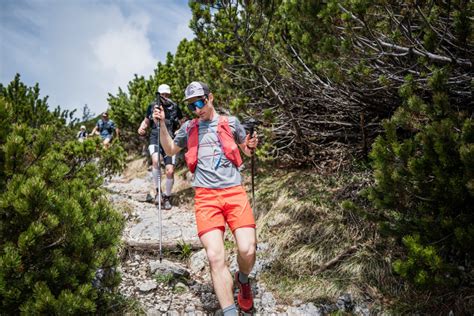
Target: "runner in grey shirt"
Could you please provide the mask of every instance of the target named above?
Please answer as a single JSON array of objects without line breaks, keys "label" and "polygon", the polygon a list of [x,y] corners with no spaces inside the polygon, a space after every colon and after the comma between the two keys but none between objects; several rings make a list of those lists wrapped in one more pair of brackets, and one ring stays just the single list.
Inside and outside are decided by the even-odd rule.
[{"label": "runner in grey shirt", "polygon": [[[241,183],[240,171],[234,164],[241,164],[237,157],[233,163],[226,158],[222,150],[222,145],[228,150],[230,135],[223,133],[222,139],[225,145],[221,144],[217,135],[218,120],[219,116],[214,107],[214,96],[205,83],[199,82],[191,82],[185,90],[186,101],[189,109],[199,118],[199,130],[188,128],[190,122],[184,123],[173,140],[170,136],[165,125],[165,117],[163,109],[154,109],[153,118],[160,121],[160,141],[167,155],[174,155],[188,145],[188,133],[192,132],[193,136],[197,136],[199,147],[194,147],[196,139],[192,139],[193,145],[189,153],[188,166],[192,169],[196,166],[194,171],[195,177],[192,184],[195,192],[194,198],[196,221],[199,237],[206,251],[210,268],[214,291],[225,316],[238,315],[233,294],[233,287],[235,283],[238,287],[237,301],[240,311],[251,312],[253,308],[253,298],[252,289],[248,278],[256,259],[256,238],[255,221],[246,192]],[[258,144],[258,140],[255,132],[251,135],[246,135],[242,126],[235,117],[228,117],[228,125],[233,135],[233,139],[243,153],[250,157]],[[225,257],[224,236],[226,226],[231,230],[236,240],[238,261],[238,270],[232,278]],[[229,157],[237,155],[239,149],[235,149]]]},{"label": "runner in grey shirt", "polygon": [[[241,185],[241,177],[240,173],[235,165],[227,159],[222,150],[222,147],[218,139],[217,130],[219,115],[213,117],[210,121],[199,121],[199,139],[198,162],[192,183],[192,187],[217,188],[224,188]],[[228,122],[237,144],[242,144],[245,140],[246,133],[244,128],[236,117],[228,116]],[[184,149],[187,145],[188,137],[187,130],[191,121],[187,121],[178,131],[174,139],[174,143]]]}]

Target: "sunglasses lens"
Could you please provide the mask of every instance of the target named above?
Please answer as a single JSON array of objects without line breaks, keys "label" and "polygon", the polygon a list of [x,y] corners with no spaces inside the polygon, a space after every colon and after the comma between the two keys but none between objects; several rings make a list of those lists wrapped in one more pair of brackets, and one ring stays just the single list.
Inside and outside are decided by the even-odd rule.
[{"label": "sunglasses lens", "polygon": [[201,99],[199,100],[198,100],[192,103],[188,104],[188,108],[192,111],[195,111],[197,107],[198,108],[201,109],[203,108],[205,104],[203,100]]},{"label": "sunglasses lens", "polygon": [[204,105],[205,105],[203,100],[201,99],[202,100],[198,100],[194,102],[194,105],[198,108],[200,109],[204,107]]}]

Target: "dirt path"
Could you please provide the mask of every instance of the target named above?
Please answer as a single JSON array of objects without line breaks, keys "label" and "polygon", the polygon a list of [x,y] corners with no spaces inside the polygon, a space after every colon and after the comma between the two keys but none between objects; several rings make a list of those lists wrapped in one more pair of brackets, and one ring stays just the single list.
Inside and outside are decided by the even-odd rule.
[{"label": "dirt path", "polygon": [[[121,267],[122,279],[120,286],[121,293],[136,300],[147,315],[205,315],[221,313],[212,286],[206,256],[197,237],[192,203],[193,191],[185,174],[176,173],[175,180],[173,206],[172,210],[163,210],[163,262],[159,262],[159,219],[157,207],[153,204],[146,202],[146,195],[152,187],[151,173],[147,171],[143,158],[130,163],[122,176],[114,178],[105,185],[110,194],[110,199],[117,209],[121,210],[127,220],[122,239],[125,245]],[[255,296],[255,312],[259,315],[321,315],[344,309],[345,302],[343,298],[340,306],[316,306],[311,303],[306,304],[300,301],[295,301],[292,306],[279,304],[272,293],[267,291],[259,279],[259,273],[271,264],[271,258],[266,257],[267,244],[259,243],[257,251],[257,262],[251,274],[253,291]],[[234,245],[231,234],[226,233],[226,248],[228,248],[228,260],[231,272],[235,272],[237,268],[236,258],[232,251]]]},{"label": "dirt path", "polygon": [[[120,290],[125,296],[134,298],[139,302],[145,312],[150,315],[161,314],[180,315],[184,314],[193,315],[219,313],[219,307],[213,291],[206,257],[197,237],[192,204],[192,190],[185,176],[179,174],[175,177],[174,196],[174,207],[170,210],[163,210],[163,261],[159,263],[159,219],[157,207],[153,204],[146,202],[146,195],[150,190],[152,181],[150,172],[146,171],[142,158],[131,163],[123,176],[112,179],[105,186],[110,193],[110,198],[118,210],[122,211],[127,220],[123,235],[123,241],[126,246],[121,266],[122,278]],[[278,305],[272,294],[266,291],[263,285],[254,279],[253,287],[255,295],[256,312],[260,314],[284,314],[288,307]],[[229,262],[232,272],[237,267],[234,255],[229,252]],[[253,276],[265,266],[259,262],[253,272]],[[225,237],[230,239],[227,244],[233,246],[229,235]]]}]

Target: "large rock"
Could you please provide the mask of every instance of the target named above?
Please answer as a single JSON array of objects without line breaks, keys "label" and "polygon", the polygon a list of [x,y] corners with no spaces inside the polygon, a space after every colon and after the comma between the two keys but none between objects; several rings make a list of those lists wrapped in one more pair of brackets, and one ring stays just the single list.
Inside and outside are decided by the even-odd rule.
[{"label": "large rock", "polygon": [[190,263],[189,265],[192,272],[197,273],[198,273],[204,269],[208,264],[208,260],[207,255],[204,248],[201,250],[193,254],[190,258]]},{"label": "large rock", "polygon": [[185,278],[189,277],[190,274],[188,270],[179,264],[175,262],[173,262],[169,261],[165,259],[161,261],[161,264],[159,260],[154,261],[150,261],[149,266],[149,270],[151,274],[168,274],[172,273],[175,278],[185,277]]},{"label": "large rock", "polygon": [[141,283],[137,286],[140,291],[143,292],[147,292],[153,290],[157,288],[157,284],[156,281],[152,280],[149,280],[142,283]]},{"label": "large rock", "polygon": [[307,315],[320,316],[324,315],[324,313],[321,309],[316,307],[313,303],[307,303],[309,304],[304,304],[300,306],[296,307],[290,307],[286,312],[290,315]]}]

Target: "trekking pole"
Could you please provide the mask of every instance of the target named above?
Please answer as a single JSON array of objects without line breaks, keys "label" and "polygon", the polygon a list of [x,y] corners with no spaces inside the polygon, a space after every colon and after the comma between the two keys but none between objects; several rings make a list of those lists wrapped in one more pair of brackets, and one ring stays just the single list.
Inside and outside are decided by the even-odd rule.
[{"label": "trekking pole", "polygon": [[162,261],[162,231],[163,227],[162,222],[161,198],[161,170],[160,155],[161,157],[160,148],[160,122],[158,122],[158,134],[157,138],[158,148],[158,209],[159,217],[160,233],[159,252],[159,256],[160,264]]},{"label": "trekking pole", "polygon": [[[254,182],[255,174],[255,148],[251,149],[251,187],[252,193],[253,211],[255,215],[257,210],[256,204],[255,195],[255,186]],[[255,121],[254,123],[252,119],[252,122],[250,122],[250,129],[249,127],[250,138],[253,138],[254,128]]]},{"label": "trekking pole", "polygon": [[[161,154],[160,149],[161,144],[160,141],[160,128],[161,128],[159,119],[157,123],[155,123],[157,126],[158,135],[157,133],[158,159],[158,211],[159,221],[160,231],[159,252],[159,256],[160,264],[162,261],[162,231],[163,227],[162,222],[161,198],[161,167],[160,158]],[[156,106],[160,107],[160,95],[161,94],[157,93],[157,97]]]}]

